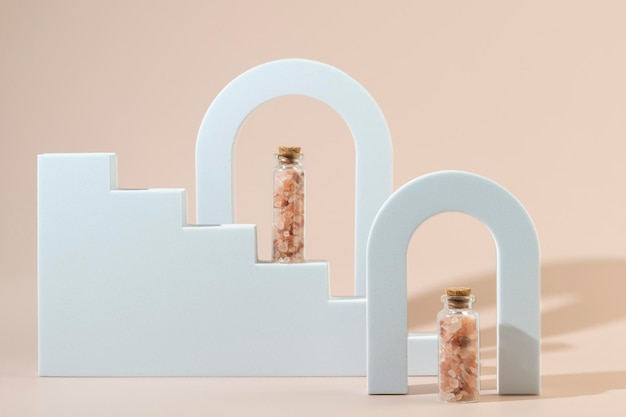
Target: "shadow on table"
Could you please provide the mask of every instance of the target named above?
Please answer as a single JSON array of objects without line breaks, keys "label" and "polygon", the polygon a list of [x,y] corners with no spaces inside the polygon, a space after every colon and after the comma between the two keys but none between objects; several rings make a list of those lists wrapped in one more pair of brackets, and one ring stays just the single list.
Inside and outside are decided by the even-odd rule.
[{"label": "shadow on table", "polygon": [[[530,395],[503,395],[493,394],[481,395],[481,402],[492,402],[513,401],[534,400],[598,395],[611,390],[626,390],[626,371],[612,371],[610,372],[598,372],[556,375],[544,375],[542,378],[542,393],[536,396]],[[489,382],[487,389],[491,386],[495,390],[495,380]]]},{"label": "shadow on table", "polygon": [[[626,390],[626,370],[622,371],[599,372],[553,375],[542,375],[542,393],[538,395],[501,395],[494,393],[481,394],[480,402],[496,402],[536,400],[597,395],[612,390]],[[409,385],[409,395],[437,394],[437,383],[426,383]],[[495,379],[481,381],[481,390],[492,391],[497,387]],[[495,374],[495,368],[489,368],[494,370],[491,374]]]},{"label": "shadow on table", "polygon": [[[626,260],[621,259],[589,260],[542,265],[542,353],[565,350],[572,347],[566,343],[548,339],[601,325],[606,325],[626,317],[626,311],[620,302],[613,302],[608,298],[613,294],[621,294],[626,292]],[[606,372],[576,373],[557,375],[542,375],[542,395],[509,395],[487,394],[481,395],[481,402],[513,401],[571,397],[600,394],[610,390],[626,390],[626,370]],[[409,299],[409,327],[428,325],[431,321],[425,321],[424,317],[434,317],[441,308],[440,297],[442,291],[431,291]],[[471,287],[477,298],[476,308],[494,308],[496,304],[496,277],[492,276],[475,277],[457,284]],[[481,358],[486,359],[494,359],[496,354],[496,327],[492,326],[481,330]],[[437,384],[426,383],[421,385],[411,385],[408,393],[413,395],[437,393]],[[483,390],[495,390],[496,385],[495,377],[481,381]],[[496,375],[496,368],[482,366],[482,376]],[[586,343],[595,343],[587,339]]]}]

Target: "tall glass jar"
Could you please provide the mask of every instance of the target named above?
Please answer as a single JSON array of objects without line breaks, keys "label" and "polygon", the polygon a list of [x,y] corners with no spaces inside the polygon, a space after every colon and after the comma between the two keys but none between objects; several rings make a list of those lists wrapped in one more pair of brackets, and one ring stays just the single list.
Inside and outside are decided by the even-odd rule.
[{"label": "tall glass jar", "polygon": [[305,181],[305,172],[301,162],[303,156],[300,152],[300,147],[280,147],[276,158],[277,164],[273,171],[273,225],[272,229],[273,239],[273,261],[280,263],[296,263],[304,261],[304,241]]},{"label": "tall glass jar", "polygon": [[452,287],[446,289],[446,294],[441,298],[445,308],[438,313],[439,333],[439,400],[446,402],[473,402],[478,401],[480,384],[479,329],[479,315],[471,308],[475,298],[471,293],[471,289],[464,287]]}]

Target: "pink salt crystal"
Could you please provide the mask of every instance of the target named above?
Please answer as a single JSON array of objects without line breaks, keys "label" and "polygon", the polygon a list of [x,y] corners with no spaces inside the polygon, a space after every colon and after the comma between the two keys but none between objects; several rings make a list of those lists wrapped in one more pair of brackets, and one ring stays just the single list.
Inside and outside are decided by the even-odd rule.
[{"label": "pink salt crystal", "polygon": [[446,326],[446,329],[451,335],[452,338],[456,332],[462,328],[462,323],[458,318],[454,317],[452,317],[448,324],[448,326]]},{"label": "pink salt crystal", "polygon": [[283,252],[287,252],[288,248],[288,244],[284,241],[282,241],[278,243],[277,247],[278,251]]}]

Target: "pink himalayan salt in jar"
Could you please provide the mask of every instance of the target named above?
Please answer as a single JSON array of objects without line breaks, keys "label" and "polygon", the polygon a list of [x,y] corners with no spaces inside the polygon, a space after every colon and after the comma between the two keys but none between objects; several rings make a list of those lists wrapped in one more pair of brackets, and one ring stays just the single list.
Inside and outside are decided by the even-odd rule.
[{"label": "pink himalayan salt in jar", "polygon": [[305,186],[304,169],[300,163],[303,156],[300,152],[300,147],[281,147],[276,155],[277,165],[273,171],[273,225],[272,229],[273,251],[273,261],[280,263],[296,263],[304,261],[304,209],[305,203],[304,198]]},{"label": "pink himalayan salt in jar", "polygon": [[478,314],[471,308],[475,298],[470,289],[463,287],[446,288],[446,294],[441,297],[445,308],[438,313],[439,333],[439,370],[438,374],[439,400],[446,402],[476,402],[479,398],[480,379],[479,336],[479,321]]}]

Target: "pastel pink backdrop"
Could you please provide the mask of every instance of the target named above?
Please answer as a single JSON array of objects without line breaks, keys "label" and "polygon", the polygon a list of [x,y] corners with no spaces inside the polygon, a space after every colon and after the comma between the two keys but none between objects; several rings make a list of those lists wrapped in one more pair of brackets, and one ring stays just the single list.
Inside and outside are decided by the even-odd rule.
[{"label": "pastel pink backdrop", "polygon": [[[181,187],[188,189],[189,220],[195,219],[194,147],[198,126],[211,100],[230,80],[251,67],[277,58],[298,57],[324,61],[350,74],[371,92],[386,116],[394,145],[394,189],[415,177],[441,169],[462,169],[490,177],[515,194],[534,219],[541,243],[543,263],[544,363],[546,392],[561,398],[592,395],[562,375],[572,374],[607,397],[611,390],[626,390],[626,364],[623,357],[596,340],[626,331],[626,319],[619,303],[609,302],[610,294],[626,290],[626,206],[624,154],[626,150],[626,3],[618,1],[442,2],[392,1],[231,1],[133,2],[25,1],[5,0],[0,5],[0,186],[4,191],[0,219],[0,330],[5,337],[0,345],[0,388],[29,394],[10,398],[0,392],[0,407],[33,407],[53,400],[40,378],[28,379],[28,389],[20,391],[9,376],[36,375],[36,154],[50,152],[114,152],[118,154],[120,188]],[[269,260],[271,208],[270,174],[277,145],[302,145],[307,171],[307,258],[330,260],[332,295],[351,294],[353,282],[354,147],[346,125],[329,107],[305,97],[286,97],[264,104],[245,121],[236,144],[236,221],[258,224],[259,258]],[[462,214],[444,214],[427,221],[413,237],[409,251],[409,329],[432,331],[442,289],[448,285],[471,285],[475,290],[482,321],[486,375],[493,374],[495,333],[495,249],[487,228]],[[40,402],[31,402],[34,390],[45,390]]]}]

